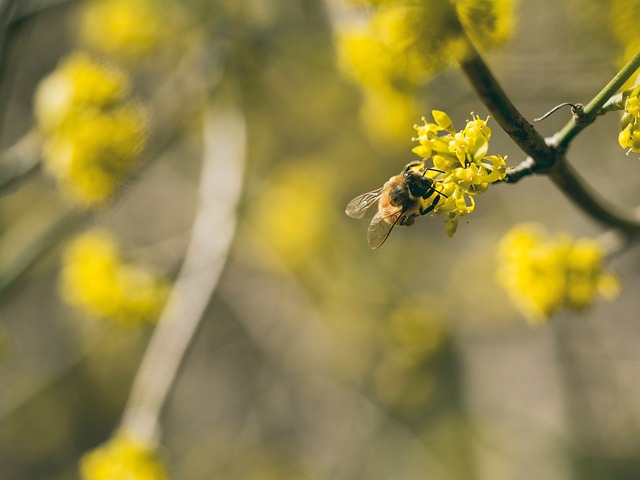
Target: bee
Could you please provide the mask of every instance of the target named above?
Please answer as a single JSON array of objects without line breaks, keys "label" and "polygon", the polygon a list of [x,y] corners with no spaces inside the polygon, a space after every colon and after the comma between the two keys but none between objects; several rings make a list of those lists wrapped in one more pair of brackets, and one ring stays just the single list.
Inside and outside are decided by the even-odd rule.
[{"label": "bee", "polygon": [[[395,225],[409,226],[413,224],[417,215],[424,215],[432,211],[438,203],[441,196],[447,196],[434,188],[437,181],[427,176],[427,171],[445,172],[434,168],[426,168],[424,161],[415,161],[406,165],[401,173],[390,178],[382,187],[363,194],[350,201],[346,208],[346,214],[353,218],[368,218],[373,216],[368,229],[368,243],[371,249],[377,249],[385,242]],[[425,201],[435,193],[435,197],[428,205]]]}]

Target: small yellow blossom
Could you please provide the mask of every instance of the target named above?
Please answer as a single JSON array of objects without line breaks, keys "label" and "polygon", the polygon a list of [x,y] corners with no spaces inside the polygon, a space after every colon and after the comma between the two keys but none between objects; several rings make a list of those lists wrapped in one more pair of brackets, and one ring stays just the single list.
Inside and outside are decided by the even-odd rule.
[{"label": "small yellow blossom", "polygon": [[574,238],[567,234],[561,234],[549,239],[541,226],[527,224],[517,226],[505,235],[499,246],[499,257],[500,263],[497,273],[497,281],[508,293],[514,303],[527,317],[531,324],[545,323],[553,314],[562,309],[580,310],[590,306],[597,297],[608,299],[616,297],[620,288],[617,277],[603,268],[604,252],[602,247],[597,241],[584,238]]},{"label": "small yellow blossom", "polygon": [[170,41],[175,41],[177,15],[175,9],[169,11],[168,7],[172,2],[156,0],[92,0],[86,3],[81,13],[80,20],[80,38],[85,45],[115,58],[126,60],[133,60],[142,59],[152,52],[157,51]]},{"label": "small yellow blossom", "polygon": [[121,435],[113,438],[106,443],[87,453],[81,458],[80,471],[82,480],[167,480],[167,474],[153,447]]},{"label": "small yellow blossom", "polygon": [[140,103],[128,97],[130,87],[128,78],[124,72],[106,63],[97,61],[85,53],[76,53],[61,62],[57,69],[40,83],[35,96],[35,113],[39,128],[44,135],[43,152],[43,163],[48,173],[56,179],[63,193],[73,202],[86,206],[99,205],[108,199],[135,167],[140,153],[146,141],[148,126],[147,113]]},{"label": "small yellow blossom", "polygon": [[159,278],[146,268],[126,263],[122,261],[117,243],[110,233],[101,229],[95,229],[76,238],[65,250],[60,281],[61,294],[66,303],[94,317],[111,319],[124,324],[136,324],[155,320],[161,309],[168,292],[168,285],[166,281]]},{"label": "small yellow blossom", "polygon": [[98,61],[84,52],[76,52],[60,62],[56,70],[42,80],[39,85],[35,97],[35,114],[39,127],[46,133],[55,132],[65,121],[74,116],[77,111],[90,109],[99,110],[103,108],[123,101],[130,92],[130,81],[126,73],[109,63]]},{"label": "small yellow blossom", "polygon": [[624,104],[624,112],[621,121],[622,130],[619,135],[618,140],[621,147],[629,152],[640,153],[640,86],[637,86],[631,91]]},{"label": "small yellow blossom", "polygon": [[435,205],[433,213],[446,215],[445,222],[447,234],[451,237],[455,234],[460,218],[473,212],[475,208],[474,196],[485,192],[490,184],[503,179],[506,175],[506,158],[499,155],[487,155],[491,131],[486,121],[474,115],[462,131],[456,132],[453,123],[446,113],[437,110],[432,112],[435,123],[430,123],[424,120],[424,124],[415,127],[418,132],[416,140],[420,143],[412,151],[426,160],[432,159],[434,170],[426,172],[435,182],[436,191],[429,199]]}]

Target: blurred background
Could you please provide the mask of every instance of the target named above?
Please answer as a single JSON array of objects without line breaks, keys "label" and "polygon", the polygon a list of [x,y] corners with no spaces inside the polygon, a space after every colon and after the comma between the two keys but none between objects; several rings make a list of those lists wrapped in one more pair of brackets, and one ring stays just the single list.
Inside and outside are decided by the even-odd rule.
[{"label": "blurred background", "polygon": [[[172,479],[438,479],[636,479],[640,474],[640,326],[637,321],[638,257],[634,248],[614,258],[612,266],[624,282],[621,297],[581,313],[557,315],[550,324],[531,328],[495,282],[496,247],[502,235],[515,223],[532,221],[580,236],[597,236],[603,230],[578,210],[545,177],[529,177],[515,185],[495,185],[477,200],[477,209],[449,240],[441,217],[421,217],[412,228],[396,228],[382,248],[372,252],[365,241],[368,222],[347,218],[343,207],[356,195],[378,187],[414,158],[411,122],[402,135],[382,135],[361,122],[362,91],[339,70],[334,28],[347,12],[319,0],[281,1],[185,0],[168,6],[157,33],[163,48],[132,58],[112,56],[132,77],[132,94],[149,109],[150,129],[143,165],[110,202],[92,210],[71,208],[48,173],[36,167],[0,197],[0,470],[5,480],[75,479],[81,454],[104,442],[117,426],[153,325],[133,325],[92,318],[61,300],[59,279],[65,245],[86,230],[102,226],[116,234],[124,257],[173,279],[184,255],[198,208],[204,106],[210,96],[230,87],[246,122],[246,154],[236,230],[226,263],[163,414],[161,452]],[[530,120],[562,102],[587,102],[614,76],[624,50],[610,27],[610,2],[522,0],[516,5],[512,40],[484,57],[518,108]],[[9,13],[0,69],[1,145],[8,150],[34,127],[33,98],[38,84],[71,52],[96,46],[88,32],[85,1],[23,2]],[[568,158],[597,190],[617,204],[640,204],[640,164],[618,146],[619,115],[603,116],[574,142]],[[415,124],[434,109],[446,111],[460,130],[472,111],[484,119],[488,114],[459,71],[452,67],[436,74],[417,92]],[[492,120],[491,154],[507,155],[511,166],[525,157]],[[569,118],[569,111],[560,111],[537,125],[543,135],[553,135]]]}]

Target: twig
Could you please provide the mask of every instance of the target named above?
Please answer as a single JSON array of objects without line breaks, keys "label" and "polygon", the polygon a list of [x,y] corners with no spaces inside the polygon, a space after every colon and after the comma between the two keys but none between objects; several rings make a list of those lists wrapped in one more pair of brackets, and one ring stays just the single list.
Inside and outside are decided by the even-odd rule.
[{"label": "twig", "polygon": [[470,40],[466,38],[467,46],[464,56],[459,59],[459,64],[476,92],[493,117],[501,127],[512,139],[537,165],[538,169],[544,169],[552,166],[555,161],[555,155],[553,151],[546,143],[542,135],[527,121],[513,104]]},{"label": "twig", "polygon": [[539,122],[545,119],[561,108],[567,106],[571,106],[572,119],[576,122],[580,122],[584,116],[584,106],[579,103],[563,102],[550,110],[540,117],[534,119],[535,122]]},{"label": "twig", "polygon": [[594,219],[605,225],[619,229],[629,235],[635,235],[640,234],[640,216],[637,211],[631,211],[617,207],[604,199],[584,181],[575,169],[561,157],[552,170],[547,173],[555,185],[577,206]]},{"label": "twig", "polygon": [[553,138],[546,140],[528,123],[511,102],[471,42],[467,39],[469,46],[467,50],[468,54],[459,61],[462,68],[472,85],[491,114],[505,131],[528,156],[524,162],[507,174],[506,183],[514,183],[525,176],[538,172],[547,174],[560,190],[577,206],[590,216],[605,225],[619,229],[629,235],[640,235],[640,215],[635,212],[629,212],[610,204],[600,197],[580,176],[566,160],[565,156],[570,140],[593,121],[604,104],[637,69],[640,64],[640,52],[587,104],[579,121],[572,120]]},{"label": "twig", "polygon": [[186,353],[222,271],[235,230],[236,216],[235,210],[240,196],[243,173],[245,138],[245,119],[239,111],[228,107],[215,106],[207,111],[204,126],[204,155],[200,186],[200,202],[192,230],[192,238],[173,290],[152,337],[133,384],[131,393],[119,430],[149,443],[156,441],[159,434],[159,417],[168,397]]},{"label": "twig", "polygon": [[554,137],[554,145],[558,150],[563,151],[567,149],[572,139],[586,127],[595,120],[602,108],[607,102],[640,67],[640,52],[639,50],[616,75],[612,79],[584,108],[584,114],[581,122],[569,121]]}]

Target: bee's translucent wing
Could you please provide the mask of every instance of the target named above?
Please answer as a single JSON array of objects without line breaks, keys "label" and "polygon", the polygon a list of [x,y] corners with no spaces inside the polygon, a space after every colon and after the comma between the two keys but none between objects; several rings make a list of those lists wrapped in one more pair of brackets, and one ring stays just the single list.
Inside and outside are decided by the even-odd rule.
[{"label": "bee's translucent wing", "polygon": [[395,226],[401,216],[399,213],[395,219],[387,216],[384,216],[378,213],[373,217],[368,229],[368,243],[371,249],[377,249],[385,242],[394,226]]},{"label": "bee's translucent wing", "polygon": [[384,190],[384,186],[363,194],[355,198],[349,202],[346,208],[346,213],[349,217],[356,218],[365,218],[372,217],[377,211],[379,199]]}]

